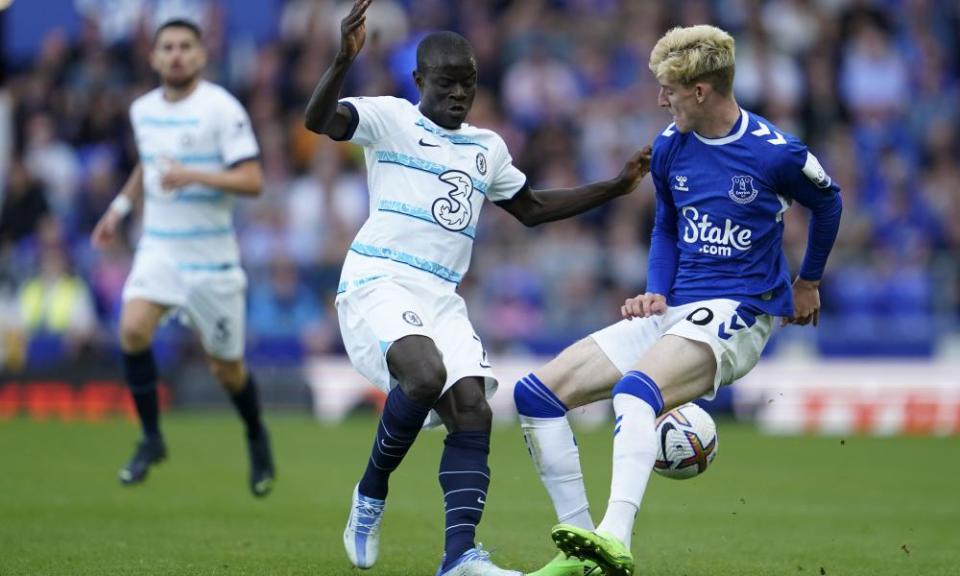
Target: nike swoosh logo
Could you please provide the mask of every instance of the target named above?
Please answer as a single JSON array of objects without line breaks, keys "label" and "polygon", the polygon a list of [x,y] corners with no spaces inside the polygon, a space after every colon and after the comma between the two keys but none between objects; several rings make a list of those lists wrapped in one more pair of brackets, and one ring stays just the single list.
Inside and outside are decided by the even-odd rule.
[{"label": "nike swoosh logo", "polygon": [[420,146],[429,147],[439,147],[439,145],[427,142],[426,142],[421,138],[418,142]]},{"label": "nike swoosh logo", "polygon": [[675,427],[672,423],[668,422],[662,426],[661,431],[661,439],[660,437],[661,446],[665,461],[666,461],[668,466],[672,465],[667,458],[667,436],[670,431],[675,430]]},{"label": "nike swoosh logo", "polygon": [[483,497],[482,496],[477,498],[478,503],[482,505],[485,505],[485,501]]}]

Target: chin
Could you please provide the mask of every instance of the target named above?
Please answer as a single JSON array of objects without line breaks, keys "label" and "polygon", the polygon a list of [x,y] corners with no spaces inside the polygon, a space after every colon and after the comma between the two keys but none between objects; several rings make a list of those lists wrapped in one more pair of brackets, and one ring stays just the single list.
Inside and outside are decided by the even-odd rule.
[{"label": "chin", "polygon": [[459,129],[465,119],[465,116],[447,116],[444,120],[443,127],[447,129]]},{"label": "chin", "polygon": [[175,89],[182,89],[187,87],[196,79],[197,75],[183,75],[181,76],[170,76],[164,79],[164,83]]}]

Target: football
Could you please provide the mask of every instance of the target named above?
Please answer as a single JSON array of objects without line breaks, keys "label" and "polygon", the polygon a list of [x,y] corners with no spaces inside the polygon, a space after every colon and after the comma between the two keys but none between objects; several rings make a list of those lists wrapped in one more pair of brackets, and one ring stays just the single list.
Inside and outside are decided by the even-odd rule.
[{"label": "football", "polygon": [[711,416],[696,404],[689,403],[678,407],[662,415],[657,421],[658,454],[654,469],[661,475],[675,479],[685,479],[692,478],[704,472],[717,456],[718,448],[718,437],[715,423]]}]

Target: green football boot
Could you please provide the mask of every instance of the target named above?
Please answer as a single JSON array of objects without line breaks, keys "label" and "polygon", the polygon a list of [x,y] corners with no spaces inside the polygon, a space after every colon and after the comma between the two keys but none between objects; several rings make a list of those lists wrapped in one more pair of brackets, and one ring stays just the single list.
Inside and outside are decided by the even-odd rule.
[{"label": "green football boot", "polygon": [[559,524],[552,529],[552,538],[559,549],[566,554],[584,560],[595,562],[606,576],[632,576],[634,569],[634,561],[628,549],[615,537],[609,534],[587,530],[568,524]]},{"label": "green football boot", "polygon": [[602,572],[595,562],[588,560],[583,560],[573,557],[569,557],[561,551],[549,562],[537,571],[529,573],[525,576],[602,576]]}]

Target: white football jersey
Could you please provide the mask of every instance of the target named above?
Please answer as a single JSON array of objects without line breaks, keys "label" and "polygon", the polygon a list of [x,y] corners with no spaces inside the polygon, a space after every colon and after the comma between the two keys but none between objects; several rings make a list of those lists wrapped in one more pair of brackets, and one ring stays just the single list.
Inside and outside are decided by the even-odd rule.
[{"label": "white football jersey", "polygon": [[503,140],[495,132],[464,124],[457,130],[443,129],[421,114],[418,108],[406,100],[392,97],[344,98],[341,103],[353,109],[357,125],[349,127],[346,139],[364,147],[370,197],[370,215],[354,240],[344,264],[339,293],[363,284],[385,268],[395,273],[411,273],[434,278],[453,287],[459,284],[469,265],[479,217],[484,200],[497,201],[510,199],[524,186],[525,176],[516,168]]},{"label": "white football jersey", "polygon": [[166,250],[183,270],[210,270],[227,269],[239,265],[239,251],[233,227],[234,194],[197,184],[171,191],[161,188],[161,176],[171,160],[195,170],[221,171],[260,154],[248,115],[240,103],[221,86],[202,80],[194,91],[184,99],[175,102],[165,101],[161,88],[155,89],[134,101],[130,109],[130,117],[143,170],[144,202],[143,235],[137,248]]}]

